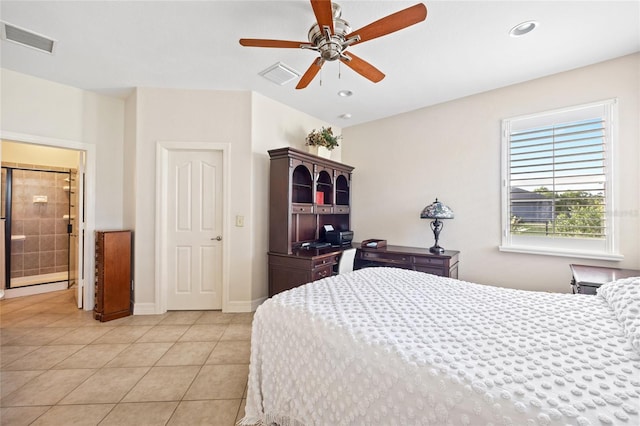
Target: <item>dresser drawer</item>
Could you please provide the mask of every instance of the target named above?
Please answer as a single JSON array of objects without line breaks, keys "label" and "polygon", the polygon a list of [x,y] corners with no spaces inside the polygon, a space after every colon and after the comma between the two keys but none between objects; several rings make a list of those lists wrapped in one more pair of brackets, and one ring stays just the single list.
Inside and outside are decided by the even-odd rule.
[{"label": "dresser drawer", "polygon": [[416,265],[423,265],[442,266],[446,264],[447,259],[432,257],[424,257],[414,256],[414,260],[413,260]]},{"label": "dresser drawer", "polygon": [[349,206],[337,205],[334,208],[334,213],[337,214],[347,214],[350,212],[350,208]]},{"label": "dresser drawer", "polygon": [[320,268],[314,269],[312,275],[312,280],[314,281],[322,279],[331,276],[333,272],[333,268],[332,265],[328,265]]},{"label": "dresser drawer", "polygon": [[296,203],[292,204],[292,212],[295,213],[307,213],[311,214],[313,211],[313,206],[310,204],[294,204]]},{"label": "dresser drawer", "polygon": [[433,275],[442,276],[448,276],[448,271],[447,271],[441,268],[430,267],[420,266],[416,265],[415,268],[416,271],[428,273]]},{"label": "dresser drawer", "polygon": [[363,251],[362,254],[362,259],[373,261],[389,263],[411,263],[411,256],[407,255],[382,252]]},{"label": "dresser drawer", "polygon": [[337,264],[340,256],[339,254],[337,255],[333,255],[320,258],[315,258],[312,262],[312,268],[314,269],[327,265],[332,265]]},{"label": "dresser drawer", "polygon": [[332,206],[316,205],[315,208],[315,213],[318,214],[329,214],[333,213],[333,208]]}]

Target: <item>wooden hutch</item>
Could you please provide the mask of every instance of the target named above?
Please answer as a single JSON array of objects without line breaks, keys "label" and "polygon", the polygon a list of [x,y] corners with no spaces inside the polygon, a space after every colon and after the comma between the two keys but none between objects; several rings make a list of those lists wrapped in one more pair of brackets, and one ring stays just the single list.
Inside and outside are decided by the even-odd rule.
[{"label": "wooden hutch", "polygon": [[295,149],[286,147],[269,151],[270,159],[269,256],[269,296],[330,275],[340,256],[340,248],[330,247],[317,249],[313,248],[302,248],[303,243],[310,243],[323,239],[324,225],[332,225],[335,230],[350,230],[351,174],[353,167],[320,157]]}]

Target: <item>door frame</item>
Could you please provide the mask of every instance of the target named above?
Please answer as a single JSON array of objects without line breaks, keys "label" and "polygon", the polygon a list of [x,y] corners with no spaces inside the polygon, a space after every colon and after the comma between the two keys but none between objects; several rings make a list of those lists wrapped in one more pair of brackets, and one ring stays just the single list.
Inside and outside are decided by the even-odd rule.
[{"label": "door frame", "polygon": [[222,252],[222,312],[226,311],[228,306],[229,282],[228,266],[229,262],[229,234],[230,180],[230,154],[231,144],[227,143],[207,142],[192,142],[158,141],[156,145],[156,222],[155,237],[156,241],[155,250],[155,294],[157,295],[155,303],[155,314],[161,314],[167,312],[168,283],[167,276],[167,231],[168,225],[167,221],[168,197],[166,196],[168,188],[169,164],[169,155],[171,151],[219,151],[222,155],[222,203]]},{"label": "door frame", "polygon": [[[85,264],[81,275],[77,280],[79,288],[81,288],[83,310],[89,311],[94,309],[94,287],[90,284],[94,282],[94,258],[90,252],[94,245],[95,215],[95,193],[96,145],[77,141],[61,139],[4,131],[0,129],[0,139],[22,143],[74,150],[84,154],[84,167],[85,177],[83,188],[79,189],[79,200],[84,195],[84,204],[80,202],[80,214],[84,214],[85,221],[84,226],[84,244],[78,243],[78,264]],[[78,232],[83,230],[78,228]]]}]

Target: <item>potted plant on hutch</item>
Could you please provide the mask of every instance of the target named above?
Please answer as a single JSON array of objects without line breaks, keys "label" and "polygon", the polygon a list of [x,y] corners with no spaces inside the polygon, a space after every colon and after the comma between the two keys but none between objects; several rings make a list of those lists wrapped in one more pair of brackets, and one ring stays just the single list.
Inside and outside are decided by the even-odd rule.
[{"label": "potted plant on hutch", "polygon": [[313,129],[307,136],[305,145],[309,147],[309,152],[324,158],[330,158],[331,152],[335,147],[339,146],[339,140],[343,137],[340,135],[334,135],[331,127],[327,128],[323,127],[319,130]]}]

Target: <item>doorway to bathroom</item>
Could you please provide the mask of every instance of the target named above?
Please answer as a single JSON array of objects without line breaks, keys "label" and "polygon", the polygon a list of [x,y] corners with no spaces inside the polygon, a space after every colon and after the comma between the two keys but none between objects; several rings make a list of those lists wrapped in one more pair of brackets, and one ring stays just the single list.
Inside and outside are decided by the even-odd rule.
[{"label": "doorway to bathroom", "polygon": [[[34,145],[2,140],[1,216],[4,221],[4,267],[5,297],[19,296],[59,290],[77,286],[81,269],[80,214],[81,210],[82,176],[79,172],[83,155],[80,151]],[[79,308],[82,300],[78,300]]]}]

